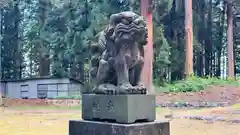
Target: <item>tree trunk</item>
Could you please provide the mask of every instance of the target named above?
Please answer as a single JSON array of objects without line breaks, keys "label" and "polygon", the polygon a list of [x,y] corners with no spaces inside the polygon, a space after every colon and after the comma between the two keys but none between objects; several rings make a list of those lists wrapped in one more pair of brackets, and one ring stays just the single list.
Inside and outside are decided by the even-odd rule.
[{"label": "tree trunk", "polygon": [[49,67],[50,63],[50,60],[48,55],[42,55],[40,59],[39,75],[42,76],[49,76],[50,66]]},{"label": "tree trunk", "polygon": [[[0,8],[0,35],[2,36],[3,32],[2,34],[3,31],[2,30],[3,27],[1,26],[3,25],[2,20],[2,11],[3,11],[1,7]],[[0,108],[3,104],[3,101],[2,94],[3,96],[2,91],[3,91],[1,87],[0,90]],[[1,78],[0,79],[3,79],[4,71],[3,73],[4,70],[2,68],[2,63],[1,65],[2,61],[2,59],[0,64],[1,74]],[[2,38],[1,36],[0,39],[0,43],[2,46]],[[2,51],[2,48],[0,48],[1,50],[0,51]],[[2,55],[1,56],[2,58]]]},{"label": "tree trunk", "polygon": [[[0,35],[2,36],[3,34],[3,20],[2,18],[3,14],[2,16],[3,12],[3,10],[0,6]],[[1,78],[0,79],[3,79],[4,73],[4,69],[2,65],[2,59],[0,64],[1,74]],[[2,37],[1,37],[0,38],[0,43],[2,46]],[[2,47],[0,48],[1,50],[0,51],[2,51]],[[2,58],[2,53],[1,56]],[[1,97],[0,96],[0,98],[1,98]]]},{"label": "tree trunk", "polygon": [[[40,37],[40,41],[39,43],[40,47],[40,51],[39,68],[39,75],[42,76],[49,76],[50,72],[50,64],[49,55],[49,51],[46,46],[46,45],[42,39]],[[44,27],[45,21],[47,17],[47,9],[46,11],[48,5],[50,4],[48,0],[39,0],[39,33],[41,36],[42,32],[41,34],[41,29]]]},{"label": "tree trunk", "polygon": [[234,52],[233,47],[233,10],[232,3],[230,2],[228,2],[227,7],[227,46],[228,52],[227,50],[228,54],[227,53],[228,57],[228,77],[232,79],[234,79],[234,61],[233,50]]},{"label": "tree trunk", "polygon": [[205,36],[204,36],[206,32],[205,19],[205,10],[206,4],[203,0],[198,8],[199,10],[198,14],[200,14],[200,20],[201,20],[199,24],[198,31],[197,29],[198,33],[198,39],[201,45],[201,49],[202,48],[199,53],[197,57],[198,57],[197,62],[198,76],[202,77],[203,75],[204,77],[204,70],[205,66],[204,59],[204,54],[205,40]]},{"label": "tree trunk", "polygon": [[21,44],[19,42],[19,31],[20,15],[20,11],[17,3],[14,7],[14,9],[15,17],[16,17],[14,21],[15,21],[14,24],[15,33],[13,37],[14,39],[15,37],[15,41],[14,41],[16,45],[14,48],[16,49],[14,53],[15,57],[14,55],[15,67],[15,71],[14,75],[15,77],[13,78],[18,80],[21,79]]},{"label": "tree trunk", "polygon": [[201,76],[205,75],[203,73],[203,67],[204,69],[203,64],[203,56],[202,52],[199,52],[197,55],[197,76],[203,77]]},{"label": "tree trunk", "polygon": [[192,0],[185,0],[185,27],[186,41],[185,46],[186,46],[185,50],[186,48],[185,59],[185,75],[188,76],[192,74],[193,74],[193,33],[192,28],[193,30],[192,25],[193,21],[192,20]]},{"label": "tree trunk", "polygon": [[175,3],[175,11],[178,12],[183,12],[184,10],[183,6],[184,8],[184,1],[182,0],[176,0],[174,1]]},{"label": "tree trunk", "polygon": [[222,15],[220,15],[221,17],[220,21],[221,20],[219,27],[220,25],[219,40],[219,44],[217,48],[217,63],[216,76],[219,77],[220,77],[221,73],[221,58],[222,54],[221,56],[222,53],[223,39],[224,26],[225,18],[225,4],[223,7]]},{"label": "tree trunk", "polygon": [[209,4],[208,4],[209,6],[208,17],[207,21],[208,19],[207,28],[207,33],[206,33],[207,35],[205,41],[205,74],[206,76],[210,75],[210,76],[212,75],[211,71],[212,59],[212,0],[209,0]]}]

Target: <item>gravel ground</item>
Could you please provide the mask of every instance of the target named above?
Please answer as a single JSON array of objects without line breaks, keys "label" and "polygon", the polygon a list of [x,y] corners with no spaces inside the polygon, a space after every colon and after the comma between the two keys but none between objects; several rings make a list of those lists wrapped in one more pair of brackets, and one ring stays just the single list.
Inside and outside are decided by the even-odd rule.
[{"label": "gravel ground", "polygon": [[[68,121],[71,119],[81,119],[81,111],[75,111],[71,110],[62,112],[61,113],[47,110],[41,110],[43,111],[37,110],[37,112],[30,110],[26,111],[26,114],[22,109],[21,111],[17,110],[9,109],[11,110],[5,108],[3,111],[0,111],[0,135],[5,135],[9,134],[14,135],[50,135],[54,134],[63,135],[68,135]],[[230,135],[240,135],[239,124],[235,123],[220,122],[216,121],[212,122],[212,123],[205,120],[173,119],[170,122],[170,131],[171,135]],[[202,114],[206,115],[212,112],[220,114],[220,110],[212,109],[203,109],[202,111],[188,110],[172,110],[174,114],[194,116],[193,115],[197,114]],[[158,121],[164,119],[163,115],[165,114],[160,112],[157,116]],[[218,129],[224,129],[220,133]],[[221,112],[225,112],[228,110],[224,109],[225,110]]]}]

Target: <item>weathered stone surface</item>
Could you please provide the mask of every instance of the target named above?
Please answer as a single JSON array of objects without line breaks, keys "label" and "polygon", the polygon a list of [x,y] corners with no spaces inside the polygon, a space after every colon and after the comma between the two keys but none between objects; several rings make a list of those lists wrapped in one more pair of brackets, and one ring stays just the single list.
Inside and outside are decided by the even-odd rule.
[{"label": "weathered stone surface", "polygon": [[136,121],[154,121],[156,116],[155,111],[156,105],[155,100],[155,96],[153,95],[112,95],[90,94],[83,94],[82,97],[82,118],[85,120],[108,120],[115,121],[119,123],[133,123]]},{"label": "weathered stone surface", "polygon": [[110,123],[100,122],[86,121],[82,120],[84,121],[70,121],[69,124],[69,135],[170,135],[170,127],[169,122],[147,122],[143,123],[127,124],[122,124]]},{"label": "weathered stone surface", "polygon": [[120,13],[112,14],[110,17],[109,25],[101,32],[99,34],[98,44],[92,44],[90,48],[91,55],[90,59],[90,83],[94,89],[90,92],[97,94],[146,94],[146,87],[142,84],[140,79],[142,68],[144,64],[144,46],[147,42],[147,27],[145,19],[141,16],[131,11],[125,11]]}]

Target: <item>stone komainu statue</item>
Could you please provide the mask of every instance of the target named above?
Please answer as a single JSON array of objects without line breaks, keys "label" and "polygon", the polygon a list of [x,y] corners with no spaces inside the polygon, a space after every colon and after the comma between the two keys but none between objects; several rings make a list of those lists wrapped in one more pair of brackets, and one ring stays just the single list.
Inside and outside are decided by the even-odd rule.
[{"label": "stone komainu statue", "polygon": [[91,58],[90,81],[93,86],[93,92],[99,94],[146,94],[146,88],[140,82],[140,77],[142,68],[144,63],[143,59],[144,55],[143,51],[143,47],[147,42],[147,32],[146,23],[142,16],[140,16],[130,11],[118,13],[110,16],[110,21],[108,26],[105,30],[100,33],[97,45],[91,45]]}]

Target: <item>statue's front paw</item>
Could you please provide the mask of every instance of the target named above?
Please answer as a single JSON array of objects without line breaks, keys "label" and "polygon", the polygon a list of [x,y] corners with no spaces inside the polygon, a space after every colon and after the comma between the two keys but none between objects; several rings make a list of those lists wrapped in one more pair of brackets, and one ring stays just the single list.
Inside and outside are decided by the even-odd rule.
[{"label": "statue's front paw", "polygon": [[132,85],[127,83],[128,84],[122,84],[118,86],[118,93],[121,94],[129,94],[133,92],[134,88]]},{"label": "statue's front paw", "polygon": [[124,85],[119,85],[118,88],[118,93],[121,94],[146,94],[147,92],[146,87],[143,85],[132,86],[131,84],[122,84]]},{"label": "statue's front paw", "polygon": [[136,91],[135,93],[138,94],[147,94],[147,91],[145,86],[143,85],[137,85],[136,87],[135,85]]},{"label": "statue's front paw", "polygon": [[95,88],[94,92],[97,94],[116,94],[116,86],[111,84],[102,84],[100,85],[96,88]]}]

